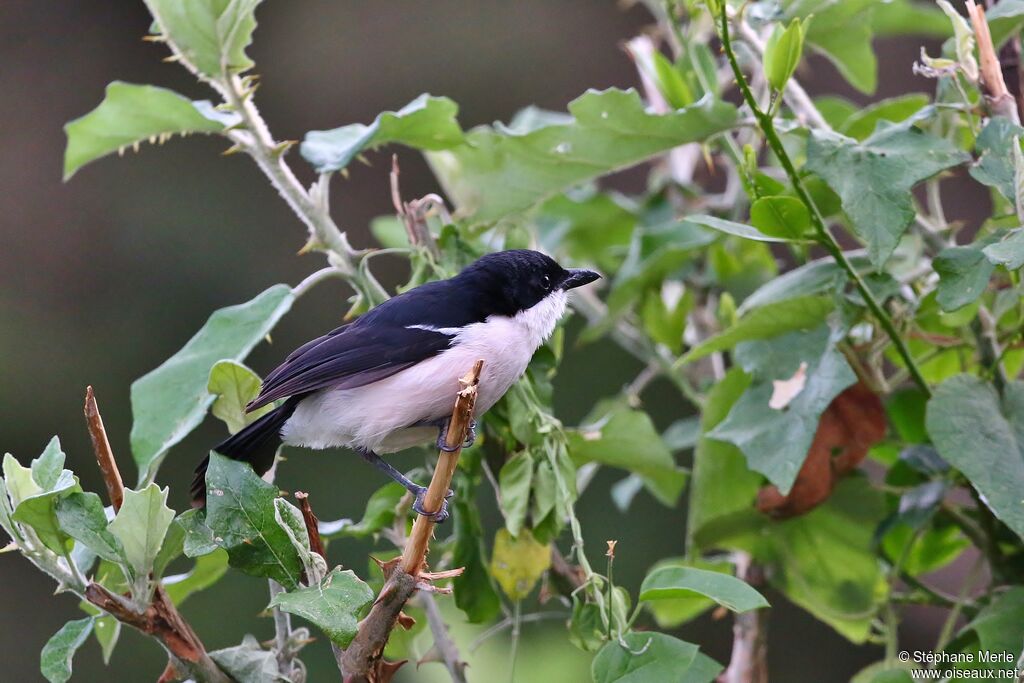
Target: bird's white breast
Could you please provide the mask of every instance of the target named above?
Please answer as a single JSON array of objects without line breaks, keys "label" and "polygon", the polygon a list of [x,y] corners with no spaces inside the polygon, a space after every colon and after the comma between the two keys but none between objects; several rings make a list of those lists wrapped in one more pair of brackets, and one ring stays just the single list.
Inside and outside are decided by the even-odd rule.
[{"label": "bird's white breast", "polygon": [[550,335],[566,307],[566,292],[556,291],[534,306],[513,316],[490,316],[483,322],[467,325],[455,334],[451,347],[435,356],[377,382],[353,389],[330,389],[317,392],[301,402],[281,431],[285,443],[316,448],[346,446],[391,452],[429,441],[436,433],[436,428],[407,428],[445,419],[450,415],[459,381],[479,358],[484,360],[475,412],[480,415],[494,405],[525,371],[535,351]]}]

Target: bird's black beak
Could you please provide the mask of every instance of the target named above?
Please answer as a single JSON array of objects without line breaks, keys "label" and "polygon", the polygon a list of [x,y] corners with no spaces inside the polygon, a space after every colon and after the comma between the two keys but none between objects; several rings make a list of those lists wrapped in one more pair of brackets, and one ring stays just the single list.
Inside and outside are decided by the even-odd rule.
[{"label": "bird's black beak", "polygon": [[561,288],[567,290],[591,283],[601,277],[598,273],[587,269],[568,269],[566,278],[562,281]]}]

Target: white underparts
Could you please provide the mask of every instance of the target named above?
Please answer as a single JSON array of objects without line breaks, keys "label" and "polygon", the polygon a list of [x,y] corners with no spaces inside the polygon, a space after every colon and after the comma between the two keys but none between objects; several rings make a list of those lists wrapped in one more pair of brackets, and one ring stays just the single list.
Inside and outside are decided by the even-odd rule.
[{"label": "white underparts", "polygon": [[320,449],[332,447],[363,448],[386,453],[431,441],[438,429],[427,425],[442,421],[450,415],[455,395],[459,388],[458,381],[479,358],[484,361],[475,413],[480,415],[494,405],[525,371],[535,351],[551,334],[566,308],[567,293],[559,289],[534,306],[513,316],[490,316],[485,321],[454,329],[448,328],[436,329],[418,325],[409,326],[453,335],[451,347],[435,356],[380,381],[354,389],[328,389],[317,392],[302,401],[282,429],[282,437],[287,444]]}]

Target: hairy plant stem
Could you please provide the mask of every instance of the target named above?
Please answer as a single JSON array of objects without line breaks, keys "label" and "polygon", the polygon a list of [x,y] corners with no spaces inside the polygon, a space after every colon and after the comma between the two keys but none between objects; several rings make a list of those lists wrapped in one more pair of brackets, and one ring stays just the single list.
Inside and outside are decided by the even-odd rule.
[{"label": "hairy plant stem", "polygon": [[841,247],[829,231],[820,212],[807,191],[789,155],[777,134],[772,117],[760,109],[740,67],[731,43],[727,6],[722,2],[720,22],[722,45],[744,100],[752,111],[770,147],[775,154],[787,175],[798,197],[808,210],[820,243],[842,268],[860,293],[870,310],[889,337],[906,366],[913,380],[927,397],[931,397],[931,390],[891,318],[868,287],[859,273],[847,259]]}]

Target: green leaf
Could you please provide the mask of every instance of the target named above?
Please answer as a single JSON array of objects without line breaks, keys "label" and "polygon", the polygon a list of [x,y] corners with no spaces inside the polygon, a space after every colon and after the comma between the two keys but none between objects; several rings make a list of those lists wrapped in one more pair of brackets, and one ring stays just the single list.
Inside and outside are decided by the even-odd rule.
[{"label": "green leaf", "polygon": [[527,131],[501,126],[476,128],[466,134],[464,143],[447,150],[427,153],[428,160],[446,192],[461,213],[482,222],[493,221],[526,208],[571,186],[607,173],[636,164],[651,156],[685,143],[703,140],[732,126],[738,114],[732,105],[706,98],[693,106],[661,115],[648,112],[636,92],[611,89],[603,91],[589,91],[569,104],[570,120],[540,126]]},{"label": "green leaf", "polygon": [[393,523],[396,515],[395,510],[400,500],[406,493],[405,488],[398,483],[389,483],[374,492],[368,499],[363,517],[360,522],[354,523],[349,518],[320,524],[321,533],[326,539],[341,536],[357,538],[363,538],[376,533]]},{"label": "green leaf", "polygon": [[191,509],[178,516],[177,521],[185,533],[183,545],[183,551],[187,557],[194,558],[214,552],[219,548],[214,539],[213,533],[205,523],[205,510]]},{"label": "green leaf", "polygon": [[764,234],[788,240],[798,239],[810,229],[810,215],[805,205],[799,200],[793,197],[785,196],[770,196],[757,199],[751,206],[751,223]]},{"label": "green leaf", "polygon": [[568,637],[571,644],[586,652],[596,652],[605,644],[607,636],[607,627],[600,607],[596,603],[584,601],[578,594],[573,594],[572,599],[573,607],[568,626]]},{"label": "green leaf", "polygon": [[781,23],[776,23],[772,32],[765,45],[763,60],[763,66],[766,79],[775,91],[781,92],[799,64],[803,49],[804,35],[804,24],[798,19],[793,19],[785,29]]},{"label": "green leaf", "polygon": [[217,664],[235,680],[241,683],[287,683],[287,679],[280,674],[276,653],[272,650],[264,650],[254,636],[246,634],[240,645],[211,652],[210,656]]},{"label": "green leaf", "polygon": [[979,182],[996,189],[1013,205],[1016,201],[1016,174],[1012,149],[1013,144],[1020,145],[1020,139],[1024,132],[1024,128],[1003,117],[992,117],[976,138],[975,148],[979,158],[969,169],[970,175]]},{"label": "green leaf", "polygon": [[550,565],[551,559],[551,551],[549,545],[539,543],[533,536],[529,529],[523,529],[517,538],[513,538],[506,528],[498,529],[495,537],[493,555],[490,568],[492,574],[505,594],[513,601],[521,600],[529,595],[540,578]]},{"label": "green leaf", "polygon": [[773,303],[769,303],[749,311],[732,326],[719,334],[699,344],[682,356],[678,362],[682,364],[692,362],[718,351],[729,349],[741,342],[775,337],[790,332],[817,328],[827,317],[834,307],[833,299],[819,296],[803,296]]},{"label": "green leaf", "polygon": [[721,232],[743,238],[763,242],[787,242],[792,240],[786,237],[765,233],[755,227],[707,215],[691,215],[686,219],[690,222]]},{"label": "green leaf", "polygon": [[849,683],[913,683],[914,679],[908,671],[918,668],[916,664],[911,662],[904,663],[897,660],[884,660],[868,666],[861,670],[851,679]]},{"label": "green leaf", "polygon": [[211,553],[197,558],[193,568],[187,573],[168,576],[163,579],[163,584],[168,595],[174,604],[179,605],[190,596],[211,586],[215,583],[226,573],[228,565],[228,556],[225,551],[218,549]]},{"label": "green leaf", "polygon": [[[976,666],[962,668],[996,669],[1005,672],[1012,671],[1024,643],[1024,587],[1014,586],[1002,593],[980,611],[962,630],[945,651],[973,652]],[[1009,653],[1010,661],[994,661],[986,663],[978,663],[978,653],[998,654]]]},{"label": "green leaf", "polygon": [[261,0],[192,0],[183,3],[178,0],[145,0],[146,4],[162,33],[187,64],[209,79],[220,79],[227,75],[240,73],[252,69],[253,63],[245,53],[245,48],[251,43],[256,24],[254,13]]},{"label": "green leaf", "polygon": [[505,527],[513,537],[518,536],[524,524],[529,505],[531,486],[533,478],[534,460],[528,451],[524,451],[515,455],[504,464],[499,472],[500,498],[501,509],[505,520]]},{"label": "green leaf", "polygon": [[230,360],[224,360],[216,363],[210,371],[207,389],[215,398],[210,412],[226,424],[230,433],[236,433],[249,424],[274,408],[273,404],[265,406],[250,413],[245,412],[246,405],[258,394],[261,383],[261,378],[244,364]]},{"label": "green leaf", "polygon": [[67,622],[45,645],[41,652],[40,672],[51,683],[66,683],[72,676],[72,660],[75,654],[91,633],[93,626],[93,616]]},{"label": "green leaf", "polygon": [[208,407],[215,398],[206,390],[212,365],[223,359],[241,360],[267,335],[277,322],[290,308],[294,300],[293,290],[285,285],[275,285],[248,302],[220,309],[212,314],[203,327],[174,355],[157,368],[133,383],[131,389],[133,419],[131,443],[133,457],[140,470],[140,483],[152,480],[161,461],[168,451],[201,423]]},{"label": "green leaf", "polygon": [[687,520],[688,547],[698,546],[696,540],[701,529],[716,518],[751,508],[761,483],[761,477],[749,469],[742,453],[731,444],[707,438],[706,434],[717,426],[728,414],[733,406],[750,384],[751,378],[739,368],[734,367],[713,387],[706,400],[702,416],[702,435],[695,450]]},{"label": "green leaf", "polygon": [[[53,552],[63,556],[70,548],[71,538],[61,528],[56,515],[56,505],[60,499],[72,493],[82,491],[77,479],[69,470],[63,469],[64,457],[58,438],[53,436],[41,457],[33,461],[31,469],[22,467],[9,453],[5,457],[3,465],[6,483],[13,505],[12,520],[32,528],[42,543]],[[43,487],[39,481],[32,477],[35,473],[49,486]],[[53,472],[59,472],[55,478]]]},{"label": "green leaf", "polygon": [[1015,270],[1024,266],[1024,228],[1016,228],[1001,235],[1000,241],[988,244],[981,250],[992,264],[1003,266],[1009,270]]},{"label": "green leaf", "polygon": [[[840,283],[844,282],[847,277],[844,270],[830,257],[825,257],[807,263],[770,280],[744,300],[737,312],[742,316],[753,309],[769,304],[791,299],[835,291]],[[873,270],[868,259],[861,254],[846,252],[848,261],[860,274],[867,274]]]},{"label": "green leaf", "polygon": [[686,483],[686,474],[676,464],[671,452],[661,439],[649,416],[642,411],[619,404],[608,406],[598,406],[585,425],[568,433],[570,454],[576,463],[595,462],[628,470],[639,475],[647,488],[659,501],[668,506],[674,506]]},{"label": "green leaf", "polygon": [[830,2],[826,0],[799,3],[800,11],[798,16],[805,19],[813,13],[813,18],[807,30],[806,43],[831,61],[847,81],[862,93],[873,94],[877,86],[877,61],[872,45],[872,31],[871,27],[872,11],[877,0],[844,0],[840,2]]},{"label": "green leaf", "polygon": [[1002,0],[996,6],[986,11],[986,17],[997,50],[1010,38],[1019,33],[1024,24],[1024,0]]},{"label": "green leaf", "polygon": [[459,145],[463,141],[464,135],[456,119],[458,105],[448,98],[422,94],[397,112],[382,112],[370,125],[352,124],[331,130],[307,132],[300,148],[301,155],[320,173],[339,171],[346,167],[357,154],[364,150],[377,148],[386,144],[397,143],[425,150],[440,150]]},{"label": "green leaf", "polygon": [[1024,488],[1024,382],[1012,382],[1007,385],[1001,398],[990,384],[973,376],[959,375],[941,384],[928,403],[926,423],[928,431],[941,457],[964,474],[981,495],[994,514],[1020,536],[1024,536],[1024,502],[1020,493]]},{"label": "green leaf", "polygon": [[855,232],[867,242],[872,263],[879,268],[890,257],[903,234],[915,217],[911,190],[915,184],[945,169],[966,161],[969,157],[948,141],[923,132],[908,123],[892,124],[882,121],[872,135],[862,142],[836,134],[818,130],[812,131],[807,150],[807,169],[816,173],[840,196],[844,210],[850,218]]},{"label": "green leaf", "polygon": [[110,533],[119,540],[124,550],[124,555],[137,580],[147,581],[155,560],[174,517],[174,513],[166,504],[168,489],[161,489],[155,484],[151,484],[141,491],[125,490],[123,505],[108,526]]},{"label": "green leaf", "polygon": [[[843,354],[835,346],[845,335],[845,329],[833,331],[827,326],[821,326],[810,332],[794,332],[770,340],[747,342],[736,347],[736,360],[755,380],[733,407],[726,419],[707,433],[708,437],[734,444],[743,452],[751,469],[761,472],[785,494],[789,491],[805,459],[818,427],[821,415],[837,395],[857,381]],[[801,373],[805,378],[803,388],[782,407],[776,408],[771,405],[776,382],[788,380]]]},{"label": "green leaf", "polygon": [[766,599],[756,590],[742,580],[728,574],[691,567],[663,567],[648,574],[644,579],[640,589],[639,601],[652,601],[684,598],[702,595],[735,612],[743,612],[770,606]]},{"label": "green leaf", "polygon": [[284,611],[300,616],[317,626],[336,644],[343,648],[348,646],[356,634],[360,612],[373,601],[374,595],[370,587],[351,571],[335,569],[323,579],[319,585],[278,594],[270,602],[270,607],[278,607]]},{"label": "green leaf", "polygon": [[57,519],[61,529],[77,542],[81,543],[101,558],[120,564],[126,563],[125,552],[120,540],[107,529],[108,522],[103,505],[98,495],[91,493],[73,493],[57,501],[56,510]]},{"label": "green leaf", "polygon": [[228,552],[230,565],[250,574],[274,579],[290,590],[298,587],[303,565],[288,535],[276,522],[274,501],[278,493],[277,488],[261,479],[248,465],[211,452],[206,479],[208,493],[206,516],[206,524],[212,532],[215,542]]},{"label": "green leaf", "polygon": [[845,135],[860,140],[868,138],[876,128],[880,121],[901,122],[915,114],[929,104],[930,98],[922,93],[913,93],[906,95],[884,99],[861,108],[857,108],[837,129]]},{"label": "green leaf", "polygon": [[944,311],[953,311],[974,302],[986,291],[994,266],[983,251],[975,246],[958,246],[945,249],[933,260],[933,266],[940,278],[937,289],[937,301]]},{"label": "green leaf", "polygon": [[697,646],[677,639],[669,635],[653,632],[629,632],[619,640],[609,641],[594,658],[592,665],[592,676],[595,683],[649,683],[665,681],[676,683],[711,683],[721,671],[722,667],[699,651]]},{"label": "green leaf", "polygon": [[175,134],[186,135],[192,133],[220,133],[226,128],[223,123],[206,117],[192,101],[168,89],[146,85],[138,85],[115,81],[107,86],[104,100],[91,112],[66,124],[64,129],[67,137],[67,145],[64,158],[64,180],[68,179],[81,167],[101,157],[148,140],[161,140]]},{"label": "green leaf", "polygon": [[109,615],[93,617],[93,634],[101,648],[104,664],[108,666],[114,649],[119,639],[121,628],[121,622]]},{"label": "green leaf", "polygon": [[938,38],[948,38],[951,34],[949,22],[945,15],[930,3],[917,0],[894,0],[890,2],[878,3],[875,7],[872,17],[872,25],[877,37],[884,37],[909,35],[930,36]]},{"label": "green leaf", "polygon": [[[715,601],[698,593],[691,592],[678,597],[649,601],[646,606],[661,629],[673,629],[696,618],[716,605]],[[698,558],[693,560],[682,558],[666,558],[657,562],[648,573],[651,574],[664,568],[685,567],[693,567],[704,570],[732,575],[733,568],[730,563],[723,561],[709,561]]]},{"label": "green leaf", "polygon": [[467,621],[471,623],[487,623],[500,613],[500,599],[491,581],[483,548],[483,534],[477,506],[471,503],[474,490],[464,479],[458,486],[458,492],[454,499],[454,524],[455,546],[453,550],[453,565],[464,567],[464,572],[453,580],[454,599],[456,606],[465,613]]}]

